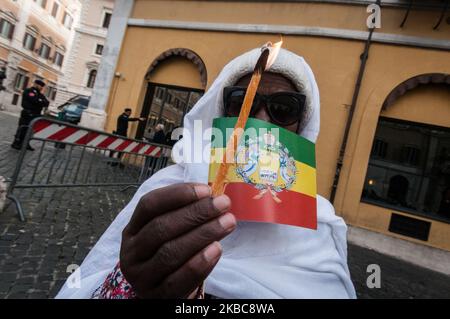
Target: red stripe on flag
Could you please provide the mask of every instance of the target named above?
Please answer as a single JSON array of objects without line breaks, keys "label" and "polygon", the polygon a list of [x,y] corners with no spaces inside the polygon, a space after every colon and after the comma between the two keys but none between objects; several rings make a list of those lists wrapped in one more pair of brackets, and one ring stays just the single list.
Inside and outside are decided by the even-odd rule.
[{"label": "red stripe on flag", "polygon": [[69,127],[65,127],[63,128],[57,132],[49,136],[47,139],[52,140],[60,141],[66,138],[74,133],[79,130],[77,128]]},{"label": "red stripe on flag", "polygon": [[264,222],[293,225],[313,229],[317,229],[317,205],[316,198],[301,193],[285,190],[276,194],[281,201],[280,203],[275,202],[270,193],[268,192],[259,199],[252,198],[259,194],[259,190],[251,185],[244,183],[231,183],[226,185],[225,194],[229,196],[232,202],[230,211],[235,215],[238,220],[242,220]]},{"label": "red stripe on flag", "polygon": [[111,144],[119,138],[116,137],[107,137],[106,139],[101,142],[101,143],[96,146],[96,147],[101,148],[106,148]]},{"label": "red stripe on flag", "polygon": [[34,124],[33,129],[34,133],[35,133],[39,132],[48,127],[49,127],[52,123],[46,120],[39,120]]},{"label": "red stripe on flag", "polygon": [[129,140],[126,140],[117,147],[114,149],[120,151],[125,149],[127,147],[133,142]]},{"label": "red stripe on flag", "polygon": [[88,133],[76,141],[75,140],[75,144],[82,145],[86,145],[100,135],[99,133],[92,132],[88,132]]}]

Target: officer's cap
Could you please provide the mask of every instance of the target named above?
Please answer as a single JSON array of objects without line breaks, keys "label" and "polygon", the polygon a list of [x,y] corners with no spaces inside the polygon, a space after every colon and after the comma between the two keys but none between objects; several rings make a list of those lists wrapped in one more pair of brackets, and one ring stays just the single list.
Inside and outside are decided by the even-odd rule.
[{"label": "officer's cap", "polygon": [[38,79],[34,81],[34,83],[41,86],[45,86],[45,83],[42,81]]}]

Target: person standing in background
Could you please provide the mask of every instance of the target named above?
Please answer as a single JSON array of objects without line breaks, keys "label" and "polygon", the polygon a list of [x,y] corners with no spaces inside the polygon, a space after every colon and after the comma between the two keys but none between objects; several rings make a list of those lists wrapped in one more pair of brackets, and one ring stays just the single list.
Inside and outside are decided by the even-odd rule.
[{"label": "person standing in background", "polygon": [[157,124],[155,128],[155,132],[152,142],[159,144],[165,144],[166,142],[166,137],[164,131],[164,125],[160,123],[161,124]]},{"label": "person standing in background", "polygon": [[[40,80],[35,80],[33,86],[24,90],[22,96],[22,102],[21,104],[23,109],[19,119],[17,132],[16,132],[14,141],[11,146],[13,148],[19,150],[21,149],[23,141],[25,138],[27,130],[31,121],[41,115],[43,109],[47,109],[49,102],[45,96],[41,93],[46,84]],[[27,150],[33,151],[34,149],[29,145],[27,145]]]},{"label": "person standing in background", "polygon": [[116,130],[112,133],[118,135],[125,137],[127,137],[129,122],[140,121],[145,121],[145,118],[136,118],[130,117],[132,112],[131,108],[126,108],[122,114],[117,118],[117,123]]},{"label": "person standing in background", "polygon": [[[112,133],[120,136],[127,137],[129,122],[141,121],[145,121],[147,119],[143,118],[136,118],[130,117],[132,112],[131,108],[126,108],[122,114],[117,118],[117,123],[116,130]],[[116,166],[119,164],[116,162],[110,162],[111,166]],[[119,152],[117,157],[120,161],[120,159],[123,153]],[[115,152],[111,151],[109,157],[114,157]],[[123,167],[122,163],[120,167]]]}]

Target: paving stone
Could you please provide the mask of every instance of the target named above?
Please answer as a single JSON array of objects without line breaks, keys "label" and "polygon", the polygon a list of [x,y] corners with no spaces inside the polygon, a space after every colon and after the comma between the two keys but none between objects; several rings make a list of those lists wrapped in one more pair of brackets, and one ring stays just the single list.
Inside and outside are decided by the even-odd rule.
[{"label": "paving stone", "polygon": [[10,240],[0,239],[0,247],[11,247],[11,246],[14,242]]},{"label": "paving stone", "polygon": [[25,278],[20,278],[15,281],[15,284],[18,285],[28,285],[33,286],[34,282],[35,284],[35,279],[32,277],[23,277]]},{"label": "paving stone", "polygon": [[14,282],[16,280],[17,274],[16,272],[4,272],[0,273],[0,283],[5,282]]},{"label": "paving stone", "polygon": [[21,277],[26,276],[33,276],[37,274],[37,268],[23,268],[25,269],[21,269],[20,274]]},{"label": "paving stone", "polygon": [[2,273],[3,271],[6,272],[17,271],[18,267],[17,265],[13,264],[6,264],[8,265],[4,265],[0,268],[2,268]]},{"label": "paving stone", "polygon": [[47,270],[42,267],[41,267],[38,273],[37,281],[41,282],[48,281],[52,281],[53,279],[53,275]]},{"label": "paving stone", "polygon": [[10,294],[23,293],[24,295],[27,294],[28,290],[31,289],[32,286],[30,284],[24,285],[26,284],[22,284],[20,285],[16,285],[12,286],[12,287],[9,292]]},{"label": "paving stone", "polygon": [[0,289],[1,293],[7,294],[10,290],[14,284],[12,283],[14,282],[4,282],[0,281]]}]

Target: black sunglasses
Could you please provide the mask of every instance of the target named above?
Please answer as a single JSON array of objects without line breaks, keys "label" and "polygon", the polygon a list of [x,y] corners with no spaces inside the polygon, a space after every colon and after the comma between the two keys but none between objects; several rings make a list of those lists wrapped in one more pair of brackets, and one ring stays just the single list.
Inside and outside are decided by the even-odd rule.
[{"label": "black sunglasses", "polygon": [[[306,99],[305,95],[295,92],[279,92],[268,95],[256,94],[250,113],[250,117],[254,117],[256,115],[264,104],[272,122],[281,126],[287,126],[300,121],[302,117]],[[246,87],[229,86],[224,88],[223,94],[224,110],[226,116],[234,117],[239,115],[246,91]]]}]

